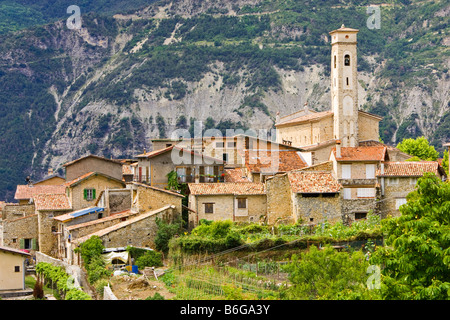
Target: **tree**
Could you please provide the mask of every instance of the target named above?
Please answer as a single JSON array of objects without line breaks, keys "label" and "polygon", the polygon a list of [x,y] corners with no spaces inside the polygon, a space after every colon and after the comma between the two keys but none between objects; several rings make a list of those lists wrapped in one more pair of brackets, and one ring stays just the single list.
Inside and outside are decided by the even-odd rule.
[{"label": "tree", "polygon": [[289,299],[325,299],[329,300],[334,299],[378,299],[378,290],[369,290],[366,284],[368,276],[366,272],[369,265],[362,251],[356,251],[352,253],[344,252],[338,252],[330,246],[327,246],[321,250],[312,245],[309,251],[301,253],[300,257],[295,254],[292,256],[291,261],[284,269],[289,273],[289,279],[292,284],[286,291],[286,297]]},{"label": "tree", "polygon": [[174,170],[173,170],[166,175],[168,179],[168,188],[171,190],[179,190],[180,188],[180,186],[178,182],[177,172]]},{"label": "tree", "polygon": [[447,175],[449,172],[449,150],[448,150],[444,151],[444,153],[442,162],[442,166],[446,173]]},{"label": "tree", "polygon": [[402,299],[411,300],[416,299],[420,300],[431,299],[448,299],[450,290],[450,184],[439,180],[434,174],[428,173],[418,180],[417,189],[409,194],[407,198],[407,203],[400,207],[401,216],[383,220],[383,232],[387,235],[384,247],[378,247],[370,261],[381,266],[381,294],[384,299]]},{"label": "tree", "polygon": [[431,146],[428,141],[425,137],[419,137],[415,139],[409,138],[411,139],[405,139],[396,146],[401,151],[410,155],[417,158],[410,159],[412,161],[424,160],[429,161],[435,161],[438,157],[440,153],[435,150],[434,146]]}]

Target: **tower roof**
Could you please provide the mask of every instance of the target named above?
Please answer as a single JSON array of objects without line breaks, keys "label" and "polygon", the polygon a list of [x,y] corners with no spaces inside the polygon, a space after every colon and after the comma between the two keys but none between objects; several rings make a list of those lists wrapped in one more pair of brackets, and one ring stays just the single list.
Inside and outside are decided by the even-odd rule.
[{"label": "tower roof", "polygon": [[349,28],[344,26],[344,24],[342,24],[341,28],[334,30],[328,33],[331,34],[332,34],[336,32],[359,32],[359,30],[357,29]]}]

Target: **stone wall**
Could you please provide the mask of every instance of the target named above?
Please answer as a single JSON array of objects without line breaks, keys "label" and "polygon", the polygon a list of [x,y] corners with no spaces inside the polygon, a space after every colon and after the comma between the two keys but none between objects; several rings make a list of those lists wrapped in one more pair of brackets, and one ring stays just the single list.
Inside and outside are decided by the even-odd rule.
[{"label": "stone wall", "polygon": [[[16,249],[21,249],[20,246],[21,239],[35,239],[34,241],[37,245],[39,236],[38,229],[38,214],[34,214],[23,217],[12,220],[13,219],[5,220],[3,222],[3,246],[10,247]],[[36,251],[31,248],[29,253],[34,254]]]},{"label": "stone wall", "polygon": [[409,177],[405,178],[398,178],[398,185],[393,185],[389,183],[389,178],[384,178],[384,195],[381,207],[380,207],[382,218],[386,218],[389,214],[394,217],[401,215],[400,211],[396,208],[396,199],[402,198],[406,198],[409,193],[415,190],[415,184],[412,184],[410,178]]},{"label": "stone wall", "polygon": [[[251,221],[258,222],[261,216],[265,216],[267,203],[266,199],[266,195],[247,195],[237,196],[231,194],[227,195],[198,195],[196,196],[190,195],[189,200],[190,202],[189,207],[197,213],[190,213],[190,226],[193,227],[197,226],[199,221],[203,219],[215,221],[226,220],[241,222],[247,222]],[[237,202],[237,198],[243,198],[247,199],[247,209],[238,208]],[[205,204],[212,203],[213,205],[213,213],[205,213]]]},{"label": "stone wall", "polygon": [[342,198],[338,193],[330,197],[319,194],[318,197],[306,197],[301,194],[296,194],[293,196],[294,208],[294,213],[296,217],[296,221],[302,221],[302,223],[312,223],[314,224],[326,221],[332,224],[342,220],[341,211],[341,202]]},{"label": "stone wall", "polygon": [[358,117],[358,140],[360,141],[369,140],[373,140],[378,141],[379,137],[379,122],[380,120],[369,115],[359,112]]},{"label": "stone wall", "polygon": [[[65,211],[63,212],[41,211],[43,212],[38,211],[38,221],[39,243],[39,251],[44,254],[52,256],[57,258],[58,252],[58,235],[57,237],[58,224],[57,220],[53,219],[55,217],[62,214],[66,213]],[[54,228],[54,231],[51,229]]]},{"label": "stone wall", "polygon": [[33,215],[35,214],[35,208],[34,204],[27,204],[23,205],[15,204],[9,204],[4,206],[4,208],[2,212],[2,219],[5,220],[14,220],[18,218]]},{"label": "stone wall", "polygon": [[137,191],[137,202],[133,206],[135,210],[140,212],[140,213],[158,209],[163,207],[167,205],[174,205],[176,214],[181,214],[182,210],[182,202],[183,196],[169,191],[138,184],[135,184],[134,187]]},{"label": "stone wall", "polygon": [[108,203],[109,201],[109,209],[110,213],[115,213],[120,212],[131,209],[131,202],[132,204],[131,194],[129,190],[122,191],[112,190],[108,190],[109,198]]},{"label": "stone wall", "polygon": [[274,225],[278,220],[282,220],[285,223],[292,223],[296,221],[296,217],[293,213],[293,209],[292,194],[291,188],[287,174],[280,175],[276,175],[266,180],[267,206],[267,223],[270,225]]}]

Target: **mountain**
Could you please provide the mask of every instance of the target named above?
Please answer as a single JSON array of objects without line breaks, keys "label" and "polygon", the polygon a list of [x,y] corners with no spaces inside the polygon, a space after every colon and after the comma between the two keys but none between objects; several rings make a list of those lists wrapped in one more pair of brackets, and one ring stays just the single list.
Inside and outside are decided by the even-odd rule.
[{"label": "mountain", "polygon": [[[72,30],[67,28],[69,1],[0,1],[0,59],[0,199],[12,201],[16,184],[23,183],[27,174],[37,181],[51,168],[60,172],[64,162],[89,153],[112,157],[131,157],[150,147],[150,138],[168,137],[175,128],[192,129],[193,120],[203,120],[206,128],[272,129],[277,111],[283,115],[299,110],[305,102],[318,111],[330,109],[330,45],[328,32],[343,25],[358,29],[358,61],[361,109],[383,116],[379,132],[384,143],[395,144],[405,138],[424,135],[442,152],[442,142],[450,141],[449,62],[449,22],[450,4],[446,1],[391,1],[253,0],[198,1],[194,0],[166,1],[79,1],[83,28]],[[376,5],[380,11],[380,28],[369,28],[368,19],[373,16],[367,9],[369,5]]]}]

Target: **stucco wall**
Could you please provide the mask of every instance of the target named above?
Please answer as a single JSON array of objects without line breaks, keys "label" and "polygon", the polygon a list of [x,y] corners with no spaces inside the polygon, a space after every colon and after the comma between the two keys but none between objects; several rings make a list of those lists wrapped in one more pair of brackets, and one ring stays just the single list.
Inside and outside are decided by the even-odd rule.
[{"label": "stucco wall", "polygon": [[[0,291],[5,290],[20,290],[25,289],[24,274],[24,261],[26,257],[22,255],[8,252],[0,251]],[[15,267],[19,267],[19,272],[15,272]]]},{"label": "stucco wall", "polygon": [[122,164],[100,159],[96,158],[87,158],[66,166],[66,180],[71,181],[87,173],[92,172],[99,172],[120,180],[122,179]]}]

